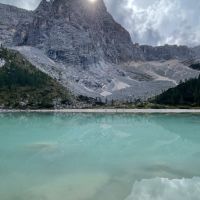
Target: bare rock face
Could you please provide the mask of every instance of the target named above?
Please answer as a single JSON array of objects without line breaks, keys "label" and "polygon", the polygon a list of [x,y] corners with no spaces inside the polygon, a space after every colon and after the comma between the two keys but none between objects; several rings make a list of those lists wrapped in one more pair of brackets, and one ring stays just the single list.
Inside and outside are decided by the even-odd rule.
[{"label": "bare rock face", "polygon": [[191,59],[195,57],[194,51],[186,46],[168,45],[155,47],[144,45],[142,46],[140,46],[144,55],[145,60],[152,61],[176,59],[183,60]]},{"label": "bare rock face", "polygon": [[18,51],[34,65],[42,71],[57,80],[76,95],[81,95],[108,100],[133,101],[136,99],[140,99],[144,100],[150,97],[161,93],[162,91],[175,86],[182,80],[198,76],[200,72],[187,67],[196,59],[199,52],[199,48],[192,49],[185,46],[167,45],[158,47],[154,47],[145,45],[133,44],[129,34],[122,26],[115,22],[112,16],[108,13],[103,0],[98,0],[94,3],[89,2],[89,0],[42,0],[36,11],[27,11],[10,6],[0,5],[0,21],[4,25],[0,24],[0,40],[7,46],[11,46]]},{"label": "bare rock face", "polygon": [[0,4],[0,44],[8,46],[11,46],[13,43],[13,38],[16,32],[17,26],[20,23],[30,23],[30,22],[32,19],[32,12],[17,8],[16,7],[2,4]]},{"label": "bare rock face", "polygon": [[[15,8],[16,7],[7,6],[8,12],[0,14],[7,19],[6,24],[9,25],[9,34],[4,30],[3,37],[7,37],[6,43],[13,41],[15,46],[30,46],[38,48],[44,51],[49,57],[55,61],[61,62],[73,66],[83,66],[84,70],[89,65],[98,63],[102,61],[117,64],[132,61],[144,61],[163,60],[178,59],[183,60],[192,59],[194,56],[194,50],[184,46],[173,46],[167,45],[158,47],[154,47],[145,45],[142,46],[132,43],[130,35],[122,26],[115,22],[112,16],[108,13],[103,0],[98,0],[94,3],[92,3],[88,0],[52,0],[50,1],[42,0],[39,6],[34,12],[30,12]],[[8,22],[12,21],[10,25]]]},{"label": "bare rock face", "polygon": [[101,60],[105,60],[114,63],[124,62],[130,60],[134,57],[133,47],[130,35],[122,26],[115,22],[111,15],[108,13],[103,1],[99,0],[93,4],[87,0],[56,0],[48,2],[43,0],[34,13],[33,21],[28,24],[21,24],[15,36],[15,44],[20,45],[27,45],[36,47],[45,50],[48,56],[54,60],[61,61],[67,64],[88,66],[86,65],[99,62]]},{"label": "bare rock face", "polygon": [[197,59],[200,60],[200,46],[195,46],[197,47],[192,48],[193,53],[194,52]]},{"label": "bare rock face", "polygon": [[98,0],[94,3],[92,3],[88,0],[51,0],[49,1],[43,0],[35,11],[28,11],[11,6],[2,4],[0,4],[0,43],[9,46],[13,45],[20,46],[32,46],[41,49],[53,60],[76,66],[81,65],[86,68],[88,64],[93,64],[98,63],[101,61],[106,61],[117,64],[134,60],[135,61],[143,61],[164,60],[177,59],[182,60],[193,59],[197,53],[197,48],[191,49],[185,46],[168,45],[156,47],[145,45],[133,45],[130,35],[122,26],[115,22],[112,16],[108,13],[103,0]]}]

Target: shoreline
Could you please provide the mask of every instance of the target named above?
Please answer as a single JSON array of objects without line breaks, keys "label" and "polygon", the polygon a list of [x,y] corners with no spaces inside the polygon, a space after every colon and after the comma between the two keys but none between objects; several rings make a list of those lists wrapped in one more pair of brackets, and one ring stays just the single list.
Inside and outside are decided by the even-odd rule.
[{"label": "shoreline", "polygon": [[175,113],[173,114],[180,113],[195,113],[200,114],[200,109],[72,109],[50,110],[46,109],[32,110],[14,110],[2,109],[1,111],[0,109],[0,113],[109,113],[113,114],[118,113],[124,114],[123,113],[143,114],[148,113],[152,114],[155,113]]}]

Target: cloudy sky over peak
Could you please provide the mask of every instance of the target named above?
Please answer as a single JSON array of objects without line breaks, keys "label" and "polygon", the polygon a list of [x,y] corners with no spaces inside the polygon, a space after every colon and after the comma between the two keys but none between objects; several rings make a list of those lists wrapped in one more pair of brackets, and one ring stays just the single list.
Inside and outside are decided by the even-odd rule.
[{"label": "cloudy sky over peak", "polygon": [[[110,12],[118,22],[122,24],[131,34],[133,42],[137,42],[142,44],[161,45],[168,43],[169,44],[182,44],[191,46],[200,45],[200,17],[199,13],[200,7],[200,0],[104,0]],[[1,3],[11,4],[28,9],[34,9],[38,4],[40,0],[0,0]]]}]

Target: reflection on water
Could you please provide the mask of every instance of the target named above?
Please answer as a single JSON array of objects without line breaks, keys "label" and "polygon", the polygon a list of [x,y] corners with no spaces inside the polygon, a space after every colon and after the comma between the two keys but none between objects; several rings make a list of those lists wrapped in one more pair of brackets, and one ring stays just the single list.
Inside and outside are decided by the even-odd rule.
[{"label": "reflection on water", "polygon": [[[61,200],[65,199],[70,200],[126,200],[157,200],[160,195],[165,200],[169,194],[161,191],[169,190],[171,195],[169,200],[179,200],[184,196],[191,200],[198,200],[200,193],[200,170],[199,148],[200,142],[200,115],[180,114],[175,115],[159,114],[105,114],[74,114],[17,113],[13,114],[0,114],[0,197],[4,200]],[[192,187],[194,196],[187,196]],[[160,188],[159,192],[155,189],[159,186]],[[172,185],[177,189],[174,191]],[[180,193],[184,189],[185,193]]]},{"label": "reflection on water", "polygon": [[131,193],[126,199],[127,200],[170,200],[197,200],[199,199],[200,189],[200,178],[184,179],[176,179],[170,180],[166,178],[155,178],[153,179],[137,181],[135,182]]}]

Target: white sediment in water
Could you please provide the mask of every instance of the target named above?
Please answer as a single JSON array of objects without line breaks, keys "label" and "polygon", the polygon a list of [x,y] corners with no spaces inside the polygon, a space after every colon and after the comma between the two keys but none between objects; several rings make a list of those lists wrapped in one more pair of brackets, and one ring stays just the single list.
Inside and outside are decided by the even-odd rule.
[{"label": "white sediment in water", "polygon": [[27,199],[38,199],[57,200],[61,200],[65,199],[74,200],[78,200],[91,199],[109,180],[109,176],[105,174],[101,173],[79,173],[75,174],[68,174],[64,176],[43,184],[38,187],[33,188],[29,191],[27,195]]},{"label": "white sediment in water", "polygon": [[29,150],[38,151],[51,152],[55,151],[58,147],[58,144],[54,143],[42,142],[44,143],[36,143],[30,144],[26,146]]}]

